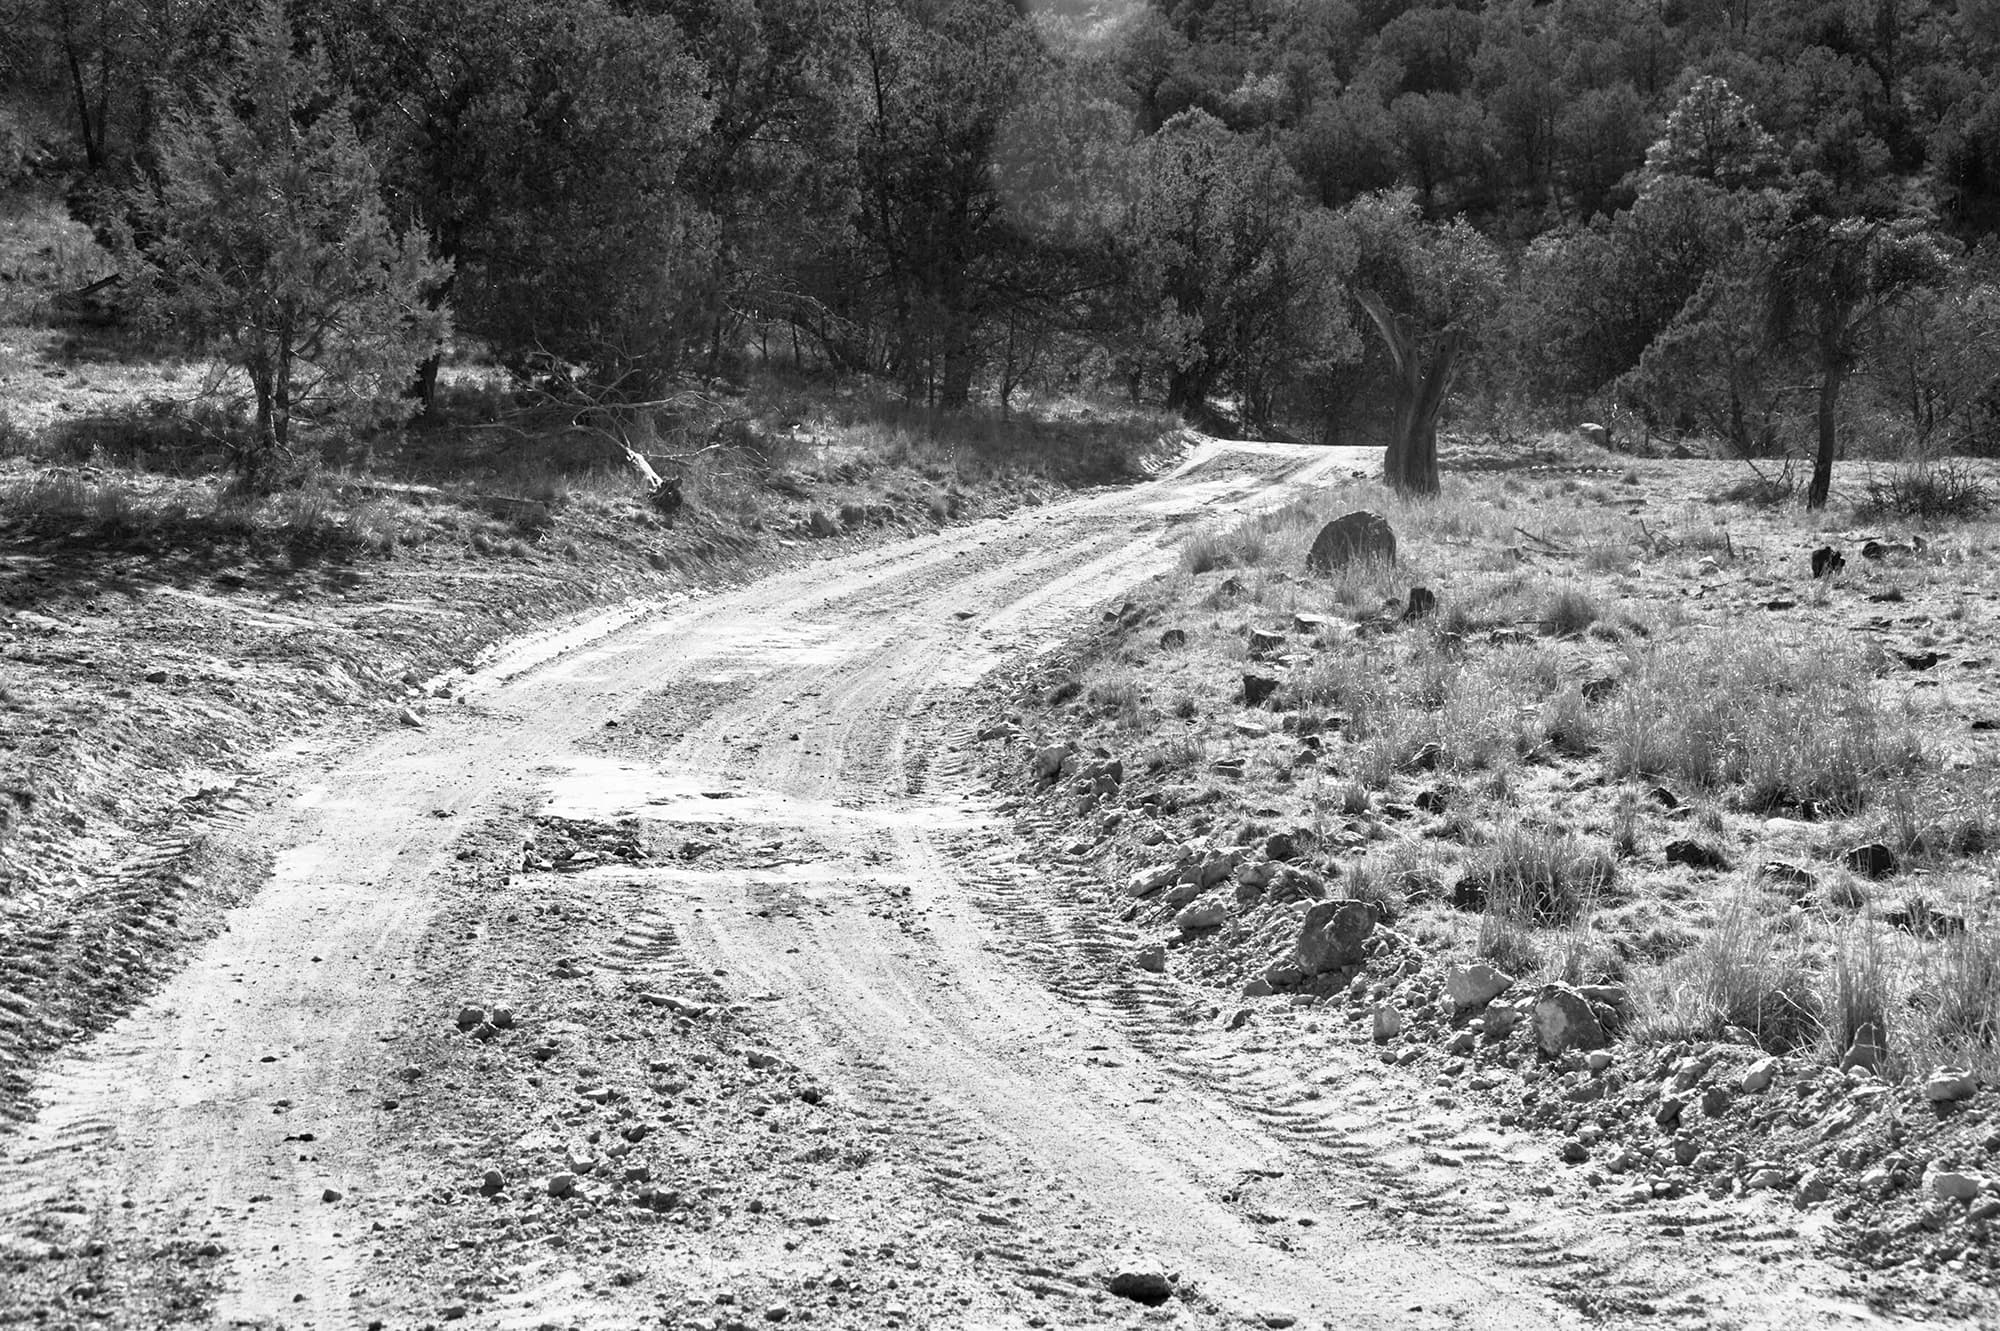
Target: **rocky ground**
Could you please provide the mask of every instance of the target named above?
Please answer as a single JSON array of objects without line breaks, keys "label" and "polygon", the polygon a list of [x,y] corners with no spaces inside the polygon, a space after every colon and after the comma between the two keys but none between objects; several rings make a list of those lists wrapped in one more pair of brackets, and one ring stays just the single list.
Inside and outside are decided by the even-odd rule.
[{"label": "rocky ground", "polygon": [[[1842,514],[1823,526],[1782,510],[1714,500],[1740,478],[1714,463],[1621,460],[1587,476],[1520,470],[1449,480],[1443,503],[1402,509],[1364,482],[1244,533],[1193,532],[1178,570],[1112,601],[1098,623],[1008,682],[987,713],[988,769],[1111,887],[1101,908],[1136,931],[1122,964],[1213,992],[1216,1023],[1256,1040],[1275,1019],[1302,1062],[1329,1039],[1359,1039],[1501,1131],[1530,1134],[1593,1206],[1659,1216],[1661,1233],[1769,1231],[1844,1262],[1876,1307],[1963,1318],[1985,1317],[1995,1276],[1988,1237],[2000,1209],[2000,1102],[1993,1055],[1991,785],[1994,691],[1989,526]],[[1685,643],[1726,643],[1747,631],[1768,655],[1857,652],[1862,666],[1796,747],[1866,702],[1890,760],[1857,763],[1857,787],[1763,789],[1743,763],[1619,770],[1633,731],[1661,712],[1656,662]],[[1305,551],[1329,514],[1380,507],[1401,535],[1398,565],[1311,574]],[[1381,682],[1391,670],[1423,697]]]},{"label": "rocky ground", "polygon": [[[1203,619],[1142,622],[1196,534],[1250,529],[1338,501],[1362,454],[1211,443],[1160,480],[899,539],[828,546],[740,585],[518,643],[413,695],[387,694],[367,735],[325,730],[263,760],[203,841],[230,905],[127,1016],[40,1067],[0,1161],[0,1321],[44,1326],[945,1327],[1437,1327],[1858,1325],[1878,1307],[1978,1319],[1979,1275],[1830,1266],[1820,1259],[1847,1195],[1795,1210],[1804,1165],[1753,1135],[1764,1108],[1806,1113],[1807,1058],[1786,1054],[1766,1090],[1741,1089],[1758,1055],[1717,1035],[1660,1069],[1667,1042],[1637,1043],[1644,977],[1583,975],[1574,1026],[1620,1021],[1623,982],[1635,1023],[1606,1047],[1541,1056],[1527,932],[1508,956],[1520,984],[1456,1010],[1444,904],[1331,908],[1357,862],[1436,812],[1367,788],[1368,809],[1343,813],[1347,775],[1304,798],[1252,744],[1304,748],[1279,711],[1201,699],[1198,673],[1239,684],[1248,656],[1202,664]],[[1090,652],[1183,628],[1184,691],[1225,727],[1196,770],[1151,758],[1175,738],[1127,692],[1091,699]],[[1676,1141],[1618,1107],[1674,1094],[1706,1160],[1678,1163]],[[1970,1212],[1918,1206],[1938,1171],[1895,1202],[1966,1247]],[[1450,752],[1396,779],[1459,789]],[[1786,1186],[1746,1188],[1745,1168],[1774,1159]],[[1927,1167],[1939,1149],[1912,1128],[1898,1148]],[[1339,732],[1321,726],[1321,762],[1346,766]],[[1192,578],[1261,580],[1239,562]],[[1983,1114],[1985,1088],[1947,1126]],[[1110,729],[1081,715],[1113,701]]]}]

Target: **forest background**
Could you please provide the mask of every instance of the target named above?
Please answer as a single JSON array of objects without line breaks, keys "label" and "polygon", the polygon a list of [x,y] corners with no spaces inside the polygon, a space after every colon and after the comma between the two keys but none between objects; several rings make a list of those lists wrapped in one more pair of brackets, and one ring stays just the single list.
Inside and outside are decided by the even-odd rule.
[{"label": "forest background", "polygon": [[1389,445],[1389,477],[1404,489],[1435,489],[1435,430],[1446,405],[1483,429],[1518,430],[1596,418],[1622,441],[1698,440],[1744,456],[1880,454],[2000,453],[2000,306],[1990,236],[2000,221],[2000,2],[1631,0],[1411,4],[1396,0],[1208,0],[1045,9],[998,0],[264,0],[0,0],[0,184],[57,189],[118,258],[117,317],[158,336],[221,349],[248,377],[253,473],[288,446],[291,420],[337,402],[414,396],[418,414],[442,415],[438,365],[475,347],[530,385],[631,402],[776,362],[813,376],[882,375],[909,400],[946,411],[1013,400],[1024,388],[1103,389],[1282,437]]}]

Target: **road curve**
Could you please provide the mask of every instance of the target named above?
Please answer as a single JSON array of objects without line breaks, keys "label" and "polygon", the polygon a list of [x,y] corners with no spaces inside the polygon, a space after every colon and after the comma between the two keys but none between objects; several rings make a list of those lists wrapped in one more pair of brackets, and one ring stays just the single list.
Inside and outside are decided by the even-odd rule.
[{"label": "road curve", "polygon": [[[998,661],[1051,644],[1075,614],[1172,564],[1186,523],[1240,518],[1371,464],[1362,451],[1209,444],[1161,479],[931,536],[828,557],[736,590],[506,654],[461,684],[460,705],[332,759],[303,759],[267,784],[268,803],[232,833],[275,851],[273,876],[148,1004],[62,1061],[43,1081],[38,1119],[0,1147],[0,1233],[47,1232],[61,1215],[115,1251],[178,1234],[213,1244],[219,1293],[205,1317],[215,1326],[415,1325],[371,1270],[372,1240],[327,1191],[366,1195],[404,1163],[383,1156],[373,1102],[457,843],[469,820],[527,806],[582,820],[636,818],[652,829],[718,825],[815,849],[767,869],[677,867],[650,880],[680,949],[767,1002],[769,1037],[838,1096],[863,1107],[938,1193],[927,1204],[940,1216],[1004,1192],[1015,1202],[1004,1229],[1066,1239],[1105,1260],[1150,1253],[1201,1295],[1181,1308],[1182,1325],[1521,1328],[1580,1323],[1530,1262],[1502,1261],[1478,1241],[1444,1243],[1383,1224],[1327,1125],[1301,1132],[1302,1108],[1252,1112],[1220,1066],[1232,1056],[1164,1025],[1176,997],[1131,974],[1112,986],[1087,977],[1123,946],[1114,927],[1075,907],[1090,885],[1069,881],[1060,902],[1039,888],[1010,824],[983,805],[970,779],[963,693]],[[1069,1325],[1047,1311],[1047,1257],[1003,1237],[989,1246],[1001,1280],[960,1325]],[[1275,1243],[1243,1182],[1280,1180],[1297,1235]],[[517,1302],[508,1325],[624,1325],[572,1300],[560,1319]],[[821,903],[774,946],[768,903],[790,896]],[[114,1307],[92,1325],[143,1325]]]}]

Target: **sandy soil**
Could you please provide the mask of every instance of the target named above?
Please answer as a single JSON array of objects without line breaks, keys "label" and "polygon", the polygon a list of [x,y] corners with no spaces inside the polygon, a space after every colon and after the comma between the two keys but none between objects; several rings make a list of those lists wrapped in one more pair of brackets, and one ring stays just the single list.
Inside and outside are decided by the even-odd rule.
[{"label": "sandy soil", "polygon": [[1634,1325],[1854,1325],[1872,1320],[1828,1272],[1754,1225],[1707,1243],[1695,1214],[1672,1227],[1583,1205],[1540,1150],[1493,1133],[1485,1121],[1347,1037],[1273,1045],[1260,1024],[1219,1023],[1204,991],[1126,965],[1136,935],[1109,921],[1094,873],[1048,857],[977,779],[972,688],[995,667],[1055,647],[1075,613],[1172,564],[1181,527],[1274,504],[1367,460],[1338,450],[1210,447],[1162,481],[812,563],[693,603],[509,654],[449,684],[454,704],[369,744],[302,749],[247,797],[219,835],[274,872],[160,993],[40,1080],[35,1120],[0,1143],[0,1323],[64,1326],[751,1326],[1571,1326],[1595,1316]]}]

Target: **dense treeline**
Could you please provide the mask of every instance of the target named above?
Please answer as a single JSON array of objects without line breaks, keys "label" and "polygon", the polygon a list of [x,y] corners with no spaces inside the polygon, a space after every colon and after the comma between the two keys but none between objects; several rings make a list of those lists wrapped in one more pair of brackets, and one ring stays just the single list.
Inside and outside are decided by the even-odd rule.
[{"label": "dense treeline", "polygon": [[1154,0],[1111,12],[1037,13],[1001,0],[56,0],[0,0],[8,97],[0,105],[0,174],[62,176],[76,211],[126,256],[135,310],[179,332],[228,344],[256,386],[260,432],[273,448],[317,385],[413,378],[427,408],[449,328],[526,376],[572,375],[592,392],[645,400],[682,376],[730,374],[755,355],[891,377],[913,399],[952,409],[1038,384],[1110,383],[1190,412],[1221,401],[1254,425],[1389,444],[1389,474],[1408,489],[1435,486],[1435,426],[1448,401],[1521,420],[1607,414],[1625,431],[1702,433],[1750,454],[1813,451],[1815,501],[1845,431],[1894,445],[2000,450],[2000,310],[1983,241],[2000,222],[2000,3],[1899,0],[1563,0],[1454,5],[1387,0]]}]

